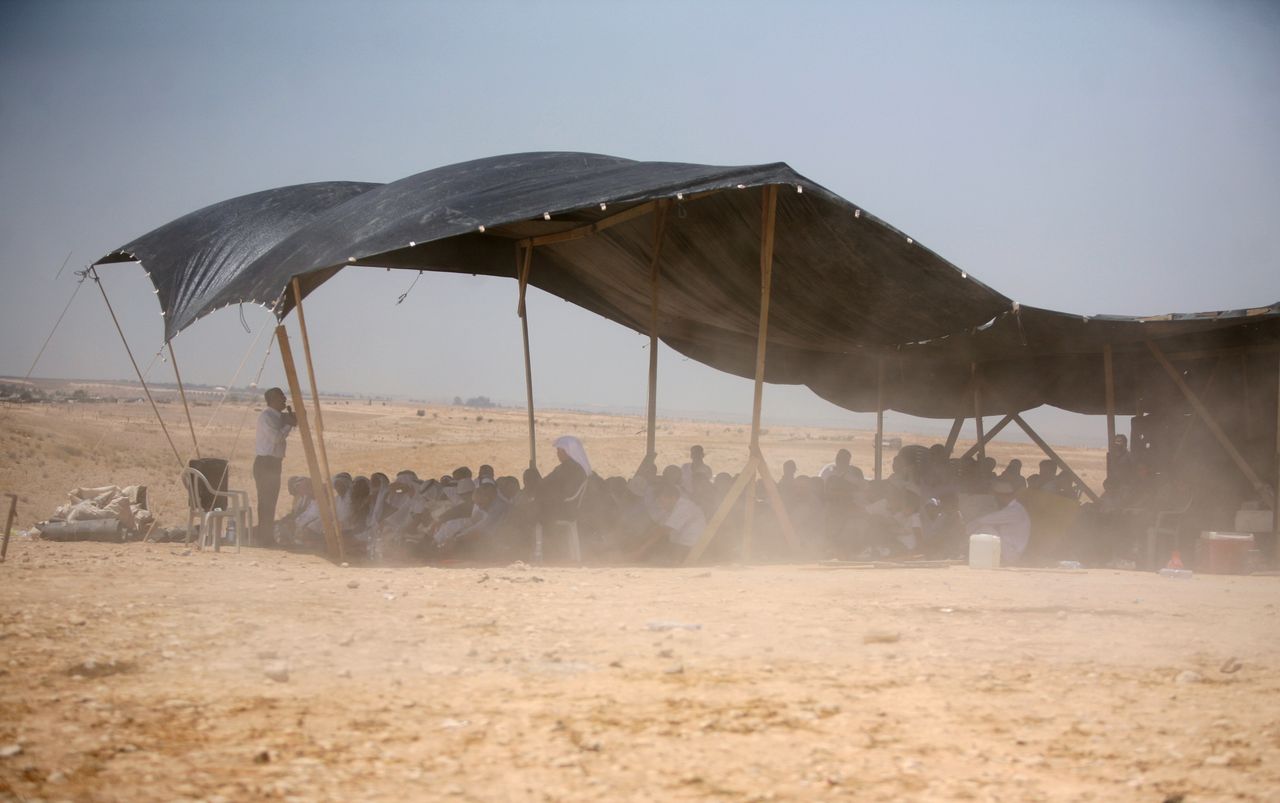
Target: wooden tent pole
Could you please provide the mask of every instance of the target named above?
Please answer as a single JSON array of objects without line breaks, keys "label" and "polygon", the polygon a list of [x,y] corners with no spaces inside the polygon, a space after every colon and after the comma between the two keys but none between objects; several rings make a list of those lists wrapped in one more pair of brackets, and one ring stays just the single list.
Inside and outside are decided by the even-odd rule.
[{"label": "wooden tent pole", "polygon": [[1107,449],[1109,454],[1116,435],[1115,416],[1115,394],[1114,377],[1113,354],[1111,345],[1106,344],[1103,350],[1104,373],[1107,434]]},{"label": "wooden tent pole", "polygon": [[874,458],[874,477],[876,481],[882,480],[884,423],[884,391],[885,373],[884,358],[880,357],[877,362],[877,397],[876,434]]},{"label": "wooden tent pole", "polygon": [[771,295],[771,282],[776,216],[777,185],[769,185],[765,189],[762,213],[762,227],[760,269],[760,303],[751,438],[751,447],[753,452],[758,452],[762,407],[763,381],[765,369],[769,310]]},{"label": "wooden tent pole", "polygon": [[1273,556],[1280,552],[1280,360],[1277,364],[1277,397],[1276,420],[1276,463],[1275,468],[1276,472],[1275,491],[1274,489],[1276,503],[1273,504],[1272,529],[1273,538],[1272,543]]},{"label": "wooden tent pole", "polygon": [[524,365],[525,369],[530,460],[529,464],[532,469],[537,469],[535,415],[533,386],[526,304],[527,285],[530,272],[534,246],[531,242],[524,244],[523,258],[521,258],[521,245],[517,244],[517,262],[519,285],[519,298],[517,311],[521,321]]},{"label": "wooden tent pole", "polygon": [[655,209],[653,225],[653,248],[650,264],[651,297],[650,312],[647,426],[646,455],[651,458],[656,456],[656,416],[657,398],[658,340],[659,289],[660,281],[660,256],[665,230],[668,205],[660,202]]},{"label": "wooden tent pole", "polygon": [[1247,440],[1252,440],[1254,436],[1254,423],[1252,414],[1251,396],[1248,372],[1248,364],[1249,352],[1245,350],[1240,353],[1242,406],[1244,410],[1245,435]]},{"label": "wooden tent pole", "polygon": [[1145,344],[1192,407],[1236,465],[1253,486],[1260,497],[1275,509],[1277,498],[1269,487],[1262,482],[1252,467],[1239,452],[1207,408],[1186,383],[1182,376],[1170,362],[1159,347],[1152,341],[1148,340]]},{"label": "wooden tent pole", "polygon": [[332,559],[340,563],[344,558],[343,546],[330,505],[325,502],[329,497],[325,490],[329,487],[322,474],[314,443],[312,439],[302,391],[285,327],[282,323],[275,328],[281,357],[290,390],[290,394],[296,406],[296,419],[313,486],[313,493],[317,495],[317,506],[320,514],[327,547]]},{"label": "wooden tent pole", "polygon": [[1083,481],[1043,438],[1038,435],[1020,415],[1013,413],[1012,419],[1032,440],[1040,449],[1079,485],[1084,493],[1095,503],[1099,501],[1097,494]]},{"label": "wooden tent pole", "polygon": [[979,460],[985,460],[986,456],[982,407],[981,386],[977,369],[976,363],[971,363],[971,381],[973,389],[975,429],[976,430]]},{"label": "wooden tent pole", "polygon": [[[766,363],[767,339],[776,217],[777,185],[768,185],[763,190],[760,262],[760,304],[750,443],[750,452],[756,459],[757,470],[762,459],[759,445],[762,411],[763,383]],[[754,520],[754,507],[756,503],[755,476],[757,472],[752,471],[752,480],[748,483],[746,502],[748,509],[744,515],[743,544],[742,552],[745,560],[750,554],[750,545]],[[785,515],[785,511],[778,511],[779,516]]]},{"label": "wooden tent pole", "polygon": [[318,384],[314,370],[300,287],[299,278],[293,277],[292,284],[295,304],[304,351],[304,357],[307,369],[312,401],[314,405],[316,425],[315,430],[316,442],[320,464],[326,479],[324,497],[330,508],[330,512],[335,522],[339,521],[332,485],[333,477],[327,455],[327,449],[324,437],[324,428],[321,403],[318,391]]},{"label": "wooden tent pole", "polygon": [[180,374],[176,356],[172,344],[171,339],[167,344],[178,388],[183,405],[194,447],[197,460],[202,457],[199,447],[185,390]]}]

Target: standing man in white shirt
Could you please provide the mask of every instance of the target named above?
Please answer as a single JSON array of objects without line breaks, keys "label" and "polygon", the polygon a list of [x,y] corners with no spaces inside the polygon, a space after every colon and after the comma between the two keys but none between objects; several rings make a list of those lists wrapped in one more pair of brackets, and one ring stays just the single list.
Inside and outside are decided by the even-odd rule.
[{"label": "standing man in white shirt", "polygon": [[267,407],[259,416],[257,424],[253,473],[257,494],[257,530],[254,541],[257,546],[275,546],[273,531],[276,507],[280,491],[282,464],[286,449],[286,440],[289,433],[296,424],[296,418],[281,388],[275,387],[266,391],[264,396]]}]

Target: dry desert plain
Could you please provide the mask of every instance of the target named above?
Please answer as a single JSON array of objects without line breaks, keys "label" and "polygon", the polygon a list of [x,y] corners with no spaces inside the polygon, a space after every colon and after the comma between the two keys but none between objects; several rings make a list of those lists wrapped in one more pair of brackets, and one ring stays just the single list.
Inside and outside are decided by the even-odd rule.
[{"label": "dry desert plain", "polygon": [[[837,569],[808,562],[663,570],[620,567],[342,568],[316,557],[258,550],[195,553],[173,544],[63,544],[16,539],[0,572],[0,798],[16,800],[1100,800],[1280,800],[1280,582],[1276,578],[1200,576],[1181,582],[1146,573]],[[0,489],[22,495],[20,528],[44,516],[76,485],[147,483],[162,524],[173,524],[181,508],[174,457],[141,404],[0,408]],[[359,472],[415,467],[424,475],[483,461],[515,474],[528,457],[522,412],[359,404],[326,407],[332,469]],[[601,473],[628,473],[643,450],[642,422],[635,418],[546,411],[539,414],[543,442],[564,431],[582,435]],[[813,472],[843,445],[869,468],[869,433],[771,427],[762,444],[775,471],[787,457]],[[659,462],[673,462],[699,441],[718,470],[744,460],[744,426],[664,420]],[[235,438],[244,407],[219,410],[199,404],[194,411],[206,453],[233,454],[233,484],[248,484],[248,431]],[[1068,449],[1066,459],[1096,483],[1102,454]],[[188,450],[180,404],[161,405],[180,449]],[[995,457],[1037,458],[1029,445],[993,447]],[[303,473],[296,442],[285,471]]]}]

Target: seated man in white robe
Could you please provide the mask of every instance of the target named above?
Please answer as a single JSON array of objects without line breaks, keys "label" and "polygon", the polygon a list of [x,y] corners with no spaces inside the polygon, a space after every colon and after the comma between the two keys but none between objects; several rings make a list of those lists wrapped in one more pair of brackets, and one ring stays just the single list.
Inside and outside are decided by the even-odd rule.
[{"label": "seated man in white robe", "polygon": [[1025,508],[1016,500],[1012,485],[1007,480],[996,480],[990,487],[999,506],[997,510],[969,521],[966,529],[969,535],[980,533],[995,535],[1000,538],[1001,554],[1001,562],[1005,564],[1015,564],[1021,559],[1028,545],[1031,527],[1030,518]]},{"label": "seated man in white robe", "polygon": [[655,493],[651,514],[655,523],[648,538],[627,558],[659,565],[680,565],[685,561],[692,547],[696,545],[706,525],[706,518],[700,507],[685,496],[676,484],[663,483]]}]

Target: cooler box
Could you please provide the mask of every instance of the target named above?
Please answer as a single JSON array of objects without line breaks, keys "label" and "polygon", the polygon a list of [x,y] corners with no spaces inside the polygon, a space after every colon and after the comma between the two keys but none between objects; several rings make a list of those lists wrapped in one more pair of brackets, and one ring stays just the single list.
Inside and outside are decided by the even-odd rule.
[{"label": "cooler box", "polygon": [[1245,533],[1203,531],[1198,542],[1195,571],[1213,574],[1244,574],[1249,572],[1249,553],[1255,546],[1253,534]]}]

